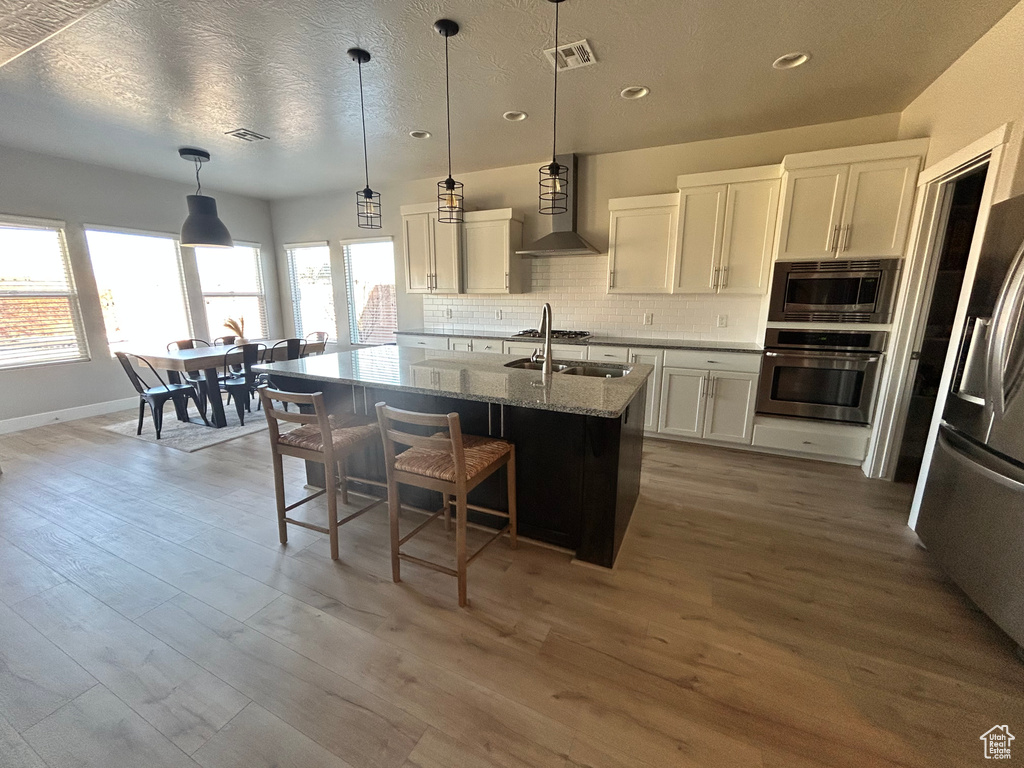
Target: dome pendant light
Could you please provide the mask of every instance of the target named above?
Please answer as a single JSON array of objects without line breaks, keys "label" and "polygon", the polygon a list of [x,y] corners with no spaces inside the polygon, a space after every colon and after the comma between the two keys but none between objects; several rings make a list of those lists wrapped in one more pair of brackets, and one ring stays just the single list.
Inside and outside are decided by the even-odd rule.
[{"label": "dome pendant light", "polygon": [[463,223],[464,217],[464,206],[463,183],[453,180],[451,172],[451,142],[450,99],[448,45],[448,39],[458,33],[459,25],[454,21],[447,19],[441,19],[434,23],[434,29],[445,38],[445,71],[447,127],[448,139],[448,176],[444,181],[438,182],[438,221],[445,223]]},{"label": "dome pendant light", "polygon": [[564,213],[568,210],[568,167],[556,162],[557,118],[558,51],[559,5],[564,0],[548,0],[555,4],[555,41],[554,64],[553,115],[552,142],[552,162],[539,168],[539,213],[547,215],[556,215]]},{"label": "dome pendant light", "polygon": [[382,229],[382,221],[380,199],[380,194],[372,190],[369,185],[368,174],[368,162],[362,77],[361,70],[362,65],[370,61],[370,54],[365,50],[358,48],[353,48],[346,51],[350,58],[357,62],[359,71],[360,102],[364,158],[364,169],[366,184],[364,189],[356,192],[357,206],[357,227],[365,229]]},{"label": "dome pendant light", "polygon": [[195,163],[197,190],[195,194],[186,196],[188,215],[182,226],[180,236],[180,245],[190,247],[210,247],[233,248],[234,244],[230,234],[218,216],[215,198],[201,194],[200,173],[202,164],[210,160],[210,154],[204,150],[195,148],[181,148],[178,153],[182,159]]}]

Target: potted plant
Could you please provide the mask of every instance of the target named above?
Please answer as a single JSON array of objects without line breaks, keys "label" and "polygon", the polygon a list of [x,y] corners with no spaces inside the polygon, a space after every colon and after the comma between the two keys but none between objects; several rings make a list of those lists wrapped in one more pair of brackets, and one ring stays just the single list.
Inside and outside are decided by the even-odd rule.
[{"label": "potted plant", "polygon": [[244,344],[249,342],[244,336],[244,317],[240,316],[237,320],[229,318],[224,321],[224,327],[236,335],[235,344]]}]

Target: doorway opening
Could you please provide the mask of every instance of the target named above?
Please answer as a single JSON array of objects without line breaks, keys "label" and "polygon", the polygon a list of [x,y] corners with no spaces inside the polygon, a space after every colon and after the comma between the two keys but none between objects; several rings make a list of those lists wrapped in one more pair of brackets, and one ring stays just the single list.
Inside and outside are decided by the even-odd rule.
[{"label": "doorway opening", "polygon": [[988,172],[986,163],[949,182],[943,192],[942,215],[938,228],[941,234],[934,252],[930,294],[925,323],[916,340],[913,357],[916,363],[908,410],[893,479],[897,482],[915,483],[920,472],[933,413],[938,399],[943,368],[950,342],[957,308],[961,293]]}]

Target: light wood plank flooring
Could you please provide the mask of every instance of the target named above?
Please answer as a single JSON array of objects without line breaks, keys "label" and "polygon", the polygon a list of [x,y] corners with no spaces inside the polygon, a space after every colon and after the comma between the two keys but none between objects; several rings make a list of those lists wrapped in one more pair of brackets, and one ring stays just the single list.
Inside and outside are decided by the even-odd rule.
[{"label": "light wood plank flooring", "polygon": [[[470,608],[457,609],[454,579],[405,564],[401,586],[390,582],[386,512],[382,508],[342,528],[342,561],[330,561],[326,537],[295,529],[289,547],[278,546],[267,437],[262,432],[189,455],[101,430],[128,413],[0,436],[0,737],[0,767],[126,767],[526,768],[910,766],[923,768],[983,764],[981,734],[997,723],[1024,732],[1024,671],[1009,642],[945,580],[905,525],[909,488],[866,479],[854,468],[648,440],[641,499],[614,572],[573,564],[569,555],[524,542],[517,552],[498,542],[470,568]],[[432,558],[450,554],[451,544],[438,524],[419,546]],[[303,492],[300,462],[287,462],[289,495]]]}]

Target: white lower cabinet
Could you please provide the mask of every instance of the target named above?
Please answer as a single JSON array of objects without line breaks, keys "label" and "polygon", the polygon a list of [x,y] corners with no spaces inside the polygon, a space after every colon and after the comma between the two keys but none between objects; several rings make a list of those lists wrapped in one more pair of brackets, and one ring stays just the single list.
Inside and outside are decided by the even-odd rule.
[{"label": "white lower cabinet", "polygon": [[658,431],[661,400],[661,392],[662,374],[664,354],[662,350],[652,349],[638,349],[630,351],[629,361],[633,363],[646,364],[654,366],[654,371],[650,376],[647,383],[648,388],[645,415],[644,430],[648,432],[654,432]]},{"label": "white lower cabinet", "polygon": [[448,342],[448,349],[451,351],[466,352],[470,352],[474,351],[474,344],[475,340],[471,338],[457,337],[449,337]]},{"label": "white lower cabinet", "polygon": [[588,360],[597,361],[621,363],[627,363],[630,359],[630,349],[626,347],[601,346],[595,345],[588,348]]},{"label": "white lower cabinet", "polygon": [[[552,355],[554,360],[586,360],[588,349],[587,345],[552,344]],[[538,349],[543,351],[544,344],[543,339],[538,339],[527,342],[519,341],[504,341],[504,353],[508,355],[520,355],[524,357],[529,357]]]},{"label": "white lower cabinet", "polygon": [[758,417],[753,431],[753,443],[754,447],[796,454],[816,456],[825,459],[837,459],[852,463],[859,463],[865,458],[871,434],[871,427],[864,426],[769,417]]},{"label": "white lower cabinet", "polygon": [[503,344],[501,340],[476,338],[471,340],[472,344],[472,351],[477,352],[482,352],[494,354],[503,354]]},{"label": "white lower cabinet", "polygon": [[671,435],[745,444],[751,443],[758,374],[746,372],[716,371],[667,367],[663,370],[661,386],[661,408],[658,431],[667,435]]},{"label": "white lower cabinet", "polygon": [[396,345],[402,347],[414,347],[428,349],[434,349],[447,350],[449,346],[448,338],[443,336],[421,335],[398,333],[396,336]]}]

